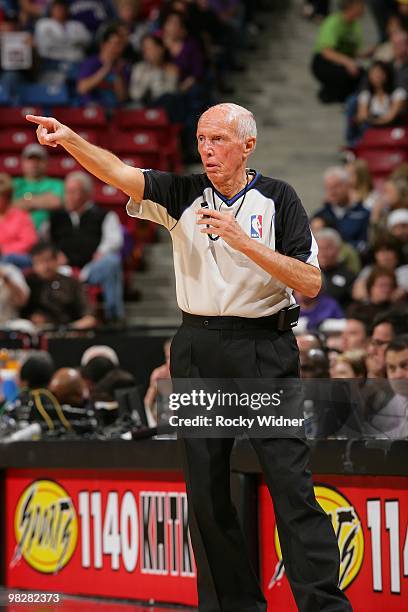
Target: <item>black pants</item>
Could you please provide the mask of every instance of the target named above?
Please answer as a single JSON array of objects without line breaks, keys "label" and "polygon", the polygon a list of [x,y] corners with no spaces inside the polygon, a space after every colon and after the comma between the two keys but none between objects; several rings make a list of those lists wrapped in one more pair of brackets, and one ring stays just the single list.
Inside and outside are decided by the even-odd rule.
[{"label": "black pants", "polygon": [[[180,438],[189,507],[190,532],[197,565],[197,581],[200,612],[266,612],[266,602],[248,558],[244,540],[230,496],[230,470],[229,461],[234,439],[214,439]],[[346,597],[338,587],[339,569],[339,552],[334,532],[329,518],[315,500],[312,477],[308,469],[309,449],[305,441],[298,438],[259,438],[250,440],[258,455],[274,505],[276,520],[286,573],[299,609],[303,612],[351,612],[351,607]],[[223,317],[191,318],[181,326],[173,340],[171,348],[171,372],[173,378],[292,378],[298,376],[299,369],[297,345],[292,331],[280,332],[261,327],[248,329],[247,325],[254,324],[253,320]]]},{"label": "black pants", "polygon": [[350,75],[344,66],[330,61],[325,58],[320,54],[315,54],[312,61],[312,71],[315,77],[319,80],[322,85],[322,90],[325,92],[327,101],[335,101],[342,102],[357,89],[359,83],[361,78],[361,74],[354,76]]}]

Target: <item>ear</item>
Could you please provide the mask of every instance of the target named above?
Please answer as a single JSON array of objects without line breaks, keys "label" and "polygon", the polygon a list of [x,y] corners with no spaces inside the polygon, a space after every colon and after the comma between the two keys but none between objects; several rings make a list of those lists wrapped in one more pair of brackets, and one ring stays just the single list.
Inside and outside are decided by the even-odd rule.
[{"label": "ear", "polygon": [[244,149],[244,153],[246,159],[254,150],[256,145],[256,138],[254,137],[250,137],[252,138],[248,138],[245,142]]}]

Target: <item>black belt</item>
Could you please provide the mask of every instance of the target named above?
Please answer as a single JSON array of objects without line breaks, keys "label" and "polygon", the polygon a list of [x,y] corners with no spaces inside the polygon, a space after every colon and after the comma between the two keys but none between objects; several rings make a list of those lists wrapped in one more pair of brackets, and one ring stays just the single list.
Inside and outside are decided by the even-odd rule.
[{"label": "black belt", "polygon": [[193,327],[217,330],[222,330],[226,329],[230,330],[262,328],[267,329],[277,329],[279,312],[270,316],[257,318],[252,318],[233,316],[205,316],[190,314],[183,311],[183,325]]}]

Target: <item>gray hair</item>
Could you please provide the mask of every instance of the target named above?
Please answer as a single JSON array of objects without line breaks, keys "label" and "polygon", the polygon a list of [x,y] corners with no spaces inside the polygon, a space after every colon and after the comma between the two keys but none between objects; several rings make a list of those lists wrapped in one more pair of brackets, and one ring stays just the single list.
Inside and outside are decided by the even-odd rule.
[{"label": "gray hair", "polygon": [[325,171],[323,177],[325,181],[328,178],[333,176],[344,182],[344,183],[349,182],[350,178],[347,169],[342,166],[331,166]]},{"label": "gray hair", "polygon": [[67,174],[65,180],[66,181],[70,180],[74,180],[80,182],[82,186],[84,192],[90,195],[93,190],[93,182],[91,177],[89,174],[82,171],[74,171]]},{"label": "gray hair", "polygon": [[257,128],[255,119],[253,113],[247,109],[234,103],[221,103],[209,108],[207,112],[211,110],[216,110],[218,109],[225,112],[227,124],[228,123],[236,122],[236,132],[239,138],[244,141],[248,138],[257,138]]},{"label": "gray hair", "polygon": [[342,239],[339,233],[335,230],[331,228],[323,228],[317,232],[315,236],[315,240],[323,239],[330,240],[334,244],[340,249],[343,243]]}]

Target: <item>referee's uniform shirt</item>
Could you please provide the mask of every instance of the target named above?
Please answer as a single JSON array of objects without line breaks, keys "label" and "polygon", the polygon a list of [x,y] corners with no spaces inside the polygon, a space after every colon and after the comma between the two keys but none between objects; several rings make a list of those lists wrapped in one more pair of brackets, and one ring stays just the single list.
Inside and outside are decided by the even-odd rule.
[{"label": "referee's uniform shirt", "polygon": [[[129,200],[127,210],[129,215],[157,222],[169,230],[172,237],[178,306],[183,310],[183,324],[172,341],[170,366],[173,378],[287,378],[300,376],[297,344],[292,331],[278,331],[277,312],[295,302],[291,289],[276,279],[245,255],[229,246],[223,239],[213,240],[199,230],[196,211],[203,207],[233,214],[241,227],[254,240],[285,255],[318,267],[316,243],[312,235],[305,211],[294,189],[284,182],[249,170],[250,183],[231,199],[227,199],[214,188],[205,173],[183,177],[146,169],[144,199],[139,203]],[[197,567],[197,582],[200,612],[266,612],[266,602],[246,552],[246,547],[230,497],[229,476],[229,458],[234,440],[230,438],[181,438],[180,442],[189,506],[190,531]],[[339,552],[330,520],[315,500],[311,475],[308,469],[308,446],[301,438],[251,438],[251,442],[260,459],[266,481],[274,501],[276,520],[286,572],[299,609],[303,612],[350,611],[351,607],[337,585],[339,574]]]}]

